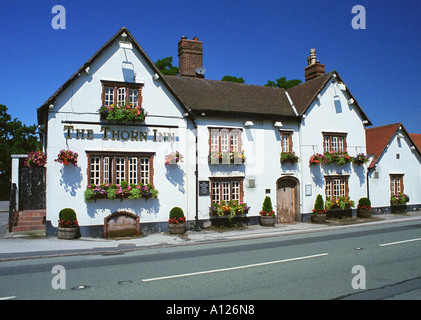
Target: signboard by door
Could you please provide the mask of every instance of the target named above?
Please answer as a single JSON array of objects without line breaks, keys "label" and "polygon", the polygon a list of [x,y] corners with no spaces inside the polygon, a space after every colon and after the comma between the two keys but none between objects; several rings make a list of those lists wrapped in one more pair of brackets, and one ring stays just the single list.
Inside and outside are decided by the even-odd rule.
[{"label": "signboard by door", "polygon": [[46,209],[46,179],[45,174],[46,172],[45,167],[24,167],[23,164],[19,166],[19,210],[25,210]]}]

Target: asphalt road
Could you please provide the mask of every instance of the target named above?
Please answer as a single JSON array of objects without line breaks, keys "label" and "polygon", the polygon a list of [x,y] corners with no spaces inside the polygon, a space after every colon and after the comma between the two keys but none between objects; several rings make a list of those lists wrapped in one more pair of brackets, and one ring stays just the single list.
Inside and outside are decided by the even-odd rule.
[{"label": "asphalt road", "polygon": [[[80,256],[0,262],[0,299],[114,299],[165,300],[164,305],[173,306],[174,300],[234,300],[250,307],[254,300],[329,299],[421,299],[421,224],[419,221],[306,234],[188,246],[134,251],[121,254],[105,256],[100,255]],[[53,266],[59,266],[57,273],[52,273]],[[53,285],[66,287],[54,290]]]}]

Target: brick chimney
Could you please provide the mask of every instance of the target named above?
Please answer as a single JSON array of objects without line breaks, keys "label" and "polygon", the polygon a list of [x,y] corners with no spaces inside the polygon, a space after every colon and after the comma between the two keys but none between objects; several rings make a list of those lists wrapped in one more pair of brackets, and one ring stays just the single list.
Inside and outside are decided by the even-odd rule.
[{"label": "brick chimney", "polygon": [[187,39],[184,35],[178,43],[179,70],[179,76],[197,77],[204,78],[204,74],[197,74],[195,70],[199,67],[203,66],[202,62],[203,52],[203,48],[202,43],[196,36],[191,40]]},{"label": "brick chimney", "polygon": [[306,82],[324,75],[325,73],[325,66],[324,64],[320,64],[320,61],[316,60],[316,49],[311,49],[310,51],[310,55],[307,59],[308,63],[308,65],[305,69],[305,80]]}]

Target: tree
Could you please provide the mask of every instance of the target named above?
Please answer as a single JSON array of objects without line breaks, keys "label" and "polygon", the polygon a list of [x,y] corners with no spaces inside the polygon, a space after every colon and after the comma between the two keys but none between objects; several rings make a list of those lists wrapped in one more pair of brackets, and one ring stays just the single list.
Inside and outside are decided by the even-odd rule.
[{"label": "tree", "polygon": [[239,78],[232,76],[225,75],[221,80],[222,81],[232,82],[239,83],[245,83],[245,80],[243,78]]},{"label": "tree", "polygon": [[291,80],[286,81],[286,77],[281,77],[277,79],[276,78],[275,82],[269,80],[265,86],[270,87],[275,87],[287,89],[291,88],[298,85],[302,83],[302,81],[297,79]]},{"label": "tree", "polygon": [[162,59],[158,59],[155,63],[156,67],[165,75],[178,75],[179,73],[179,68],[175,66],[172,65],[172,63],[173,57],[169,56],[171,57],[166,57]]},{"label": "tree", "polygon": [[40,149],[40,143],[36,131],[37,127],[36,125],[28,126],[24,125],[17,119],[12,120],[10,115],[7,112],[7,106],[0,104],[0,151],[1,149],[0,158],[0,200],[8,200],[10,193],[11,165],[11,154],[23,154],[38,150]]}]

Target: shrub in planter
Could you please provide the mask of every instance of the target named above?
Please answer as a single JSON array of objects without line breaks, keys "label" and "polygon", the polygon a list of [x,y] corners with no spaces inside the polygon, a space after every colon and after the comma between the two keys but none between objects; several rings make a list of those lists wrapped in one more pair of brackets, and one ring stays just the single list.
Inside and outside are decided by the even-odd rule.
[{"label": "shrub in planter", "polygon": [[169,233],[172,234],[184,234],[186,231],[186,223],[185,225],[186,219],[184,213],[182,209],[178,207],[175,207],[171,209],[169,216]]},{"label": "shrub in planter", "polygon": [[312,211],[311,221],[315,223],[324,223],[326,219],[326,210],[324,206],[324,203],[322,195],[318,194],[316,198],[314,208]]},{"label": "shrub in planter", "polygon": [[371,217],[372,212],[371,203],[370,199],[365,197],[361,198],[360,198],[358,203],[357,210],[357,216],[363,218],[367,218]]},{"label": "shrub in planter", "polygon": [[259,217],[260,225],[265,226],[274,226],[274,225],[276,221],[275,213],[272,206],[271,199],[269,196],[266,196],[263,203],[262,208],[262,209],[259,213]]},{"label": "shrub in planter", "polygon": [[58,238],[61,239],[75,239],[81,236],[80,235],[79,227],[76,214],[74,210],[70,208],[64,208],[66,209],[62,209],[59,213],[58,230]]}]

